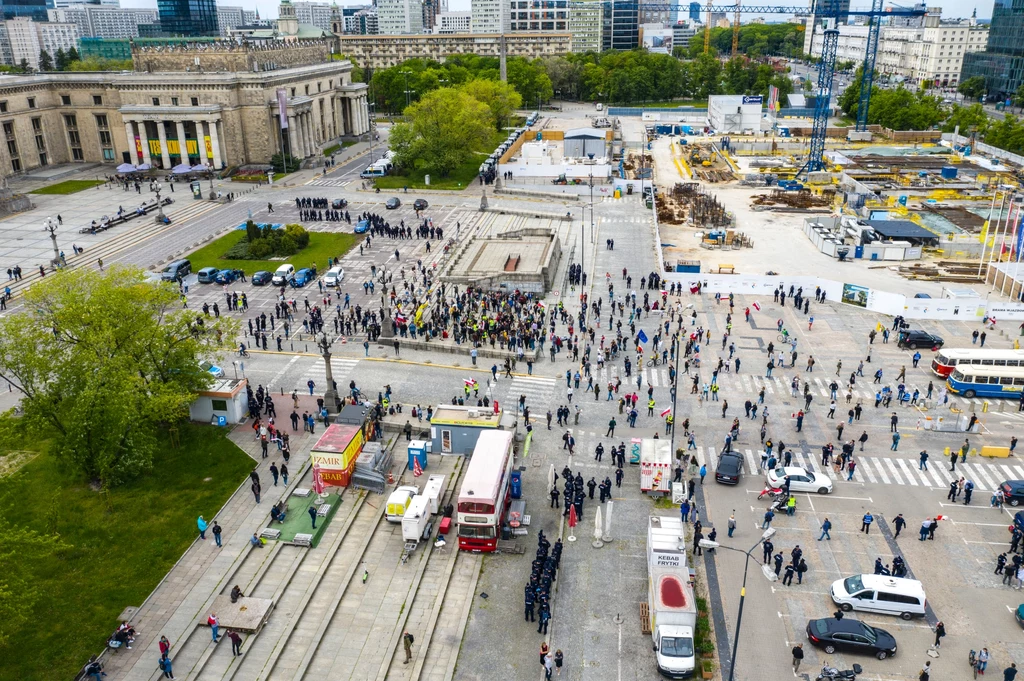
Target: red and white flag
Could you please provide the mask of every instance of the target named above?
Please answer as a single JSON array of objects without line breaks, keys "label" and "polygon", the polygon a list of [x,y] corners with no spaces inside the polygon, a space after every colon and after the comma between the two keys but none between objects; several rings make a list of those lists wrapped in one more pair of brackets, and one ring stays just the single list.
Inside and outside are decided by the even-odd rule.
[{"label": "red and white flag", "polygon": [[760,311],[761,309],[759,302],[755,301],[752,305],[752,306],[755,310]]},{"label": "red and white flag", "polygon": [[668,408],[661,412],[661,416],[664,417],[671,413],[671,408]]},{"label": "red and white flag", "polygon": [[423,472],[420,462],[418,457],[414,457],[414,462],[413,473],[414,477],[418,477],[422,476]]},{"label": "red and white flag", "polygon": [[468,386],[472,386],[476,383],[475,379],[464,379],[464,383]]},{"label": "red and white flag", "polygon": [[323,494],[325,486],[323,482],[322,471],[319,464],[314,464],[313,469],[313,490],[315,494],[319,495]]}]

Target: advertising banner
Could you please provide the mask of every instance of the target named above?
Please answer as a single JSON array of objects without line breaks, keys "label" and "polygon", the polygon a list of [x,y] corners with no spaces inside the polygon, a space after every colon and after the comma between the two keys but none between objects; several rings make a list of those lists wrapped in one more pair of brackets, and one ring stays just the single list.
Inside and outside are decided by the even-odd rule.
[{"label": "advertising banner", "polygon": [[286,91],[283,87],[276,90],[279,113],[279,123],[281,129],[288,129],[287,104],[287,98]]}]

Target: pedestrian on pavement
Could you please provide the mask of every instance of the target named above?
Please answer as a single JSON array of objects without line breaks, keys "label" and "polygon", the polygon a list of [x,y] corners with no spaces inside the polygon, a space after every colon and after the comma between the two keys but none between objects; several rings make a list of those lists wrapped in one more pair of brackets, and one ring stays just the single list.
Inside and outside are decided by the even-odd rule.
[{"label": "pedestrian on pavement", "polygon": [[554,658],[555,666],[557,671],[556,675],[559,676],[561,675],[561,670],[563,665],[564,657],[562,652],[559,648],[554,654]]},{"label": "pedestrian on pavement", "polygon": [[308,513],[311,519],[312,524],[312,528],[315,529],[316,525],[317,511],[315,507],[311,505],[307,510]]},{"label": "pedestrian on pavement", "polygon": [[894,539],[898,538],[899,535],[906,525],[906,521],[903,517],[902,513],[899,513],[894,520],[894,524],[896,531],[894,535]]},{"label": "pedestrian on pavement", "polygon": [[174,679],[175,678],[172,671],[172,663],[170,659],[166,654],[160,658],[159,663],[159,668],[163,673],[164,678]]},{"label": "pedestrian on pavement", "polygon": [[919,673],[919,681],[930,681],[930,667],[931,661],[926,661],[924,666]]},{"label": "pedestrian on pavement", "polygon": [[866,512],[862,518],[862,527],[861,531],[865,533],[865,534],[869,534],[870,526],[874,519],[870,512]]},{"label": "pedestrian on pavement", "polygon": [[228,638],[231,640],[232,646],[232,652],[233,656],[239,656],[242,654],[241,650],[242,638],[235,630],[229,630],[227,634]]},{"label": "pedestrian on pavement", "polygon": [[1016,663],[1011,663],[1010,667],[1003,670],[1004,681],[1014,681],[1015,677],[1017,673]]},{"label": "pedestrian on pavement", "polygon": [[407,629],[403,635],[403,645],[406,657],[403,663],[408,664],[412,657],[412,646],[414,642],[414,637]]},{"label": "pedestrian on pavement", "polygon": [[795,675],[798,671],[801,663],[804,657],[803,644],[798,644],[792,649],[793,663],[793,669]]},{"label": "pedestrian on pavement", "polygon": [[553,658],[549,652],[544,659],[544,664],[545,680],[548,681],[552,678],[553,662]]},{"label": "pedestrian on pavement", "polygon": [[774,513],[770,507],[766,511],[764,515],[764,520],[762,525],[762,529],[767,529],[769,528],[774,517]]},{"label": "pedestrian on pavement", "polygon": [[735,511],[734,509],[728,520],[728,537],[732,537],[737,524],[735,517]]},{"label": "pedestrian on pavement", "polygon": [[207,522],[205,520],[201,514],[197,520],[197,524],[199,533],[202,540],[206,540],[205,532],[208,526]]},{"label": "pedestrian on pavement", "polygon": [[830,540],[831,538],[829,532],[832,526],[830,520],[826,517],[823,522],[821,526],[822,533],[818,540],[819,542],[824,538]]},{"label": "pedestrian on pavement", "polygon": [[928,470],[927,465],[927,461],[929,456],[926,450],[922,450],[919,455],[920,460],[919,465],[919,470]]},{"label": "pedestrian on pavement", "polygon": [[935,640],[933,648],[938,649],[941,645],[941,639],[946,636],[946,633],[943,621],[939,621],[935,628]]},{"label": "pedestrian on pavement", "polygon": [[214,643],[218,642],[219,636],[218,632],[219,626],[219,619],[215,613],[211,613],[208,619],[207,624],[211,627],[212,639]]},{"label": "pedestrian on pavement", "polygon": [[702,464],[699,472],[700,476],[700,484],[703,485],[704,480],[707,473],[707,471],[706,464]]}]

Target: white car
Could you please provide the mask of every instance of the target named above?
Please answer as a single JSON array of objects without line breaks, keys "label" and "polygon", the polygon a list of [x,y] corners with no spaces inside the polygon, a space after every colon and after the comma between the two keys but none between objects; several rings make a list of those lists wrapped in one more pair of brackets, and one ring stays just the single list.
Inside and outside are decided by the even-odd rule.
[{"label": "white car", "polygon": [[344,277],[344,269],[341,267],[333,267],[324,275],[324,284],[327,286],[336,287],[340,285]]},{"label": "white car", "polygon": [[832,480],[822,473],[800,467],[792,466],[790,467],[779,467],[767,472],[766,479],[769,486],[776,488],[783,487],[784,479],[788,476],[790,480],[790,492],[808,492],[822,494],[829,494],[833,488]]}]

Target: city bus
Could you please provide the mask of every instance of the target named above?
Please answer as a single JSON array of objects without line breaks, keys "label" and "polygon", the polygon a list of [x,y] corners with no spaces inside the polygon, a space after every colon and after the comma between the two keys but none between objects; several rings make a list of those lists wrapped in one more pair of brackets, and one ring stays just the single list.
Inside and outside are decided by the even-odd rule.
[{"label": "city bus", "polygon": [[510,431],[488,430],[481,432],[465,473],[458,498],[457,515],[459,549],[478,552],[491,552],[496,550],[501,527],[507,514],[511,496],[510,483],[513,464],[513,435]]},{"label": "city bus", "polygon": [[934,357],[931,364],[932,371],[937,375],[943,378],[947,378],[955,367],[960,365],[1008,367],[1024,366],[1024,350],[972,348],[941,349]]},{"label": "city bus", "polygon": [[980,397],[985,398],[1010,398],[1019,399],[1024,388],[1024,366],[976,366],[958,365],[952,372],[946,382],[949,392],[968,398]]}]

